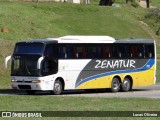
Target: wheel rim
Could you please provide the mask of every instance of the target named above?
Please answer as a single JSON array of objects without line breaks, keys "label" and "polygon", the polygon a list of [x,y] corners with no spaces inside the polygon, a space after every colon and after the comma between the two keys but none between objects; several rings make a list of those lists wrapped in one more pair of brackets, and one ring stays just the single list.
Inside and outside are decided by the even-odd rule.
[{"label": "wheel rim", "polygon": [[61,85],[59,83],[55,83],[54,88],[54,90],[58,92],[61,91]]},{"label": "wheel rim", "polygon": [[129,81],[124,81],[123,86],[124,89],[129,90],[130,86],[130,85]]},{"label": "wheel rim", "polygon": [[120,81],[116,80],[114,81],[113,82],[113,89],[115,90],[119,89],[119,85],[120,87],[119,82]]}]

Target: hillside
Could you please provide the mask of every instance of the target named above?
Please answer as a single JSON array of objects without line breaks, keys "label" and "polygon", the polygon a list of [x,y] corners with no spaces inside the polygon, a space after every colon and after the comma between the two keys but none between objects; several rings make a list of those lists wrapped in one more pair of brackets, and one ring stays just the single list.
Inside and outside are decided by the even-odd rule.
[{"label": "hillside", "polygon": [[117,38],[128,38],[132,37],[141,38],[152,38],[156,39],[159,45],[159,37],[155,36],[154,30],[147,25],[144,20],[144,16],[147,10],[139,7],[137,8],[132,7],[130,4],[125,4],[119,0],[120,7],[108,7],[98,6],[98,0],[91,2],[91,5],[83,5],[64,3],[49,3],[15,2],[4,2],[0,1],[0,28],[6,27],[9,29],[9,33],[0,32],[0,69],[0,80],[3,82],[0,84],[0,88],[7,88],[9,85],[9,70],[4,70],[3,65],[4,58],[8,55],[12,53],[13,47],[16,41],[27,39],[41,38],[56,37],[67,35],[108,35]]},{"label": "hillside", "polygon": [[153,6],[155,6],[160,7],[160,0],[152,0],[150,1]]},{"label": "hillside", "polygon": [[9,40],[17,40],[33,38],[41,38],[61,36],[71,34],[84,34],[97,35],[108,35],[113,36],[117,38],[132,37],[149,37],[150,35],[146,33],[140,25],[137,17],[141,17],[140,15],[145,13],[144,9],[139,8],[137,9],[132,8],[131,10],[129,6],[123,6],[119,8],[109,7],[101,7],[97,5],[81,5],[65,3],[27,3],[17,2],[19,3],[13,2],[1,2],[0,23],[0,27],[7,26],[10,31],[8,34],[0,33],[1,38]]}]

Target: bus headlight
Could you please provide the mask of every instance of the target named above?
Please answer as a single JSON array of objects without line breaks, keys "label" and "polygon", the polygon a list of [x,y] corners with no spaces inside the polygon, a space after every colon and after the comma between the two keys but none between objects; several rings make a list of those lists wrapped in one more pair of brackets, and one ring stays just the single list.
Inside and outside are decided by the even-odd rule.
[{"label": "bus headlight", "polygon": [[15,79],[11,80],[11,82],[17,82],[17,80],[13,80]]},{"label": "bus headlight", "polygon": [[32,80],[32,83],[42,83],[44,81],[42,80]]}]

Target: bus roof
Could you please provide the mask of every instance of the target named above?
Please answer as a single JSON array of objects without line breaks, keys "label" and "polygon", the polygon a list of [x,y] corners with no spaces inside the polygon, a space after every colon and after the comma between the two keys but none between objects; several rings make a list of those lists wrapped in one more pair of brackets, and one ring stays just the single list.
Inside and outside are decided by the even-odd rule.
[{"label": "bus roof", "polygon": [[57,38],[47,38],[50,40],[57,40],[59,44],[60,43],[114,43],[116,40],[113,38],[109,36],[76,36],[72,35],[74,36],[65,36]]},{"label": "bus roof", "polygon": [[54,43],[58,43],[58,41],[56,40],[42,39],[35,39],[31,40],[27,40],[18,42],[17,44],[30,43],[38,43],[47,44]]},{"label": "bus roof", "polygon": [[154,40],[153,39],[139,38],[135,38],[121,39],[117,40],[109,36],[63,36],[65,37],[53,38],[46,38],[49,40],[57,40],[59,44],[60,43],[154,43]]},{"label": "bus roof", "polygon": [[154,40],[153,39],[139,38],[129,38],[127,39],[122,39],[116,40],[115,44],[116,43],[154,43]]},{"label": "bus roof", "polygon": [[117,40],[109,36],[63,36],[65,37],[54,38],[40,39],[28,40],[19,42],[16,44],[31,43],[40,43],[45,44],[60,43],[154,43],[154,40],[152,39],[139,38],[135,38],[121,39]]}]

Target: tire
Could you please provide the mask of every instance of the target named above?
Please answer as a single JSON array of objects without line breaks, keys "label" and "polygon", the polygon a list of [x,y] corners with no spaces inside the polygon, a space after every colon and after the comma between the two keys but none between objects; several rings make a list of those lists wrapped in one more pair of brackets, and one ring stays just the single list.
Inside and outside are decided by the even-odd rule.
[{"label": "tire", "polygon": [[124,92],[130,91],[131,89],[131,82],[129,78],[124,78],[123,82],[121,86],[121,90]]},{"label": "tire", "polygon": [[37,92],[34,90],[28,90],[26,91],[28,95],[33,95]]},{"label": "tire", "polygon": [[53,87],[53,94],[58,95],[62,93],[62,85],[61,81],[57,80],[56,80]]},{"label": "tire", "polygon": [[118,92],[120,89],[120,82],[118,78],[114,78],[112,79],[111,88],[111,92]]}]

